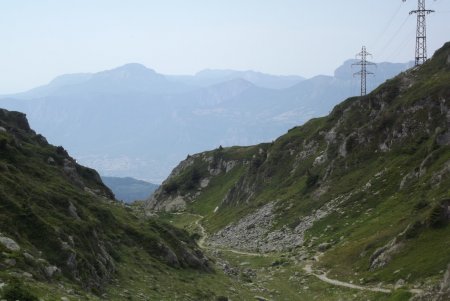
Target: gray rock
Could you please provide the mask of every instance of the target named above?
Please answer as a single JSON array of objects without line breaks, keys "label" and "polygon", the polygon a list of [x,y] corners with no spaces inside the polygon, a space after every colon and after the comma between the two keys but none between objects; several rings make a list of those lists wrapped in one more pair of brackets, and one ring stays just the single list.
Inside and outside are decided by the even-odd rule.
[{"label": "gray rock", "polygon": [[80,218],[77,213],[77,209],[72,202],[69,202],[69,205],[68,210],[70,215],[74,218],[78,220],[80,220]]},{"label": "gray rock", "polygon": [[201,180],[200,185],[201,188],[205,188],[209,185],[210,181],[210,179],[209,178],[205,178]]},{"label": "gray rock", "polygon": [[398,289],[404,287],[406,283],[405,280],[401,279],[399,279],[396,283],[394,287],[396,289]]},{"label": "gray rock", "polygon": [[24,252],[23,255],[25,259],[29,261],[34,262],[35,260],[34,256],[33,256],[30,254],[26,252]]},{"label": "gray rock", "polygon": [[437,144],[442,146],[446,145],[450,145],[450,132],[448,132],[438,136],[436,139]]},{"label": "gray rock", "polygon": [[403,232],[399,234],[384,246],[378,249],[374,252],[370,258],[370,269],[372,270],[386,266],[392,259],[394,255],[400,252],[404,245],[403,241],[405,234],[409,229],[410,225],[408,225]]},{"label": "gray rock", "polygon": [[170,265],[174,267],[179,267],[180,265],[178,258],[174,252],[168,247],[163,245],[162,247],[165,253],[164,258],[166,262]]},{"label": "gray rock", "polygon": [[440,287],[441,293],[446,293],[450,294],[450,264],[449,264],[445,273],[442,281]]},{"label": "gray rock", "polygon": [[23,274],[22,275],[27,278],[33,278],[33,275],[31,273],[27,272],[23,272]]},{"label": "gray rock", "polygon": [[11,251],[20,251],[20,246],[12,239],[4,236],[0,236],[0,243],[6,248]]},{"label": "gray rock", "polygon": [[54,266],[48,266],[44,268],[45,273],[48,278],[50,278],[54,276],[55,274],[56,273],[60,271],[58,267]]},{"label": "gray rock", "polygon": [[0,132],[7,132],[7,130],[3,127],[0,126]]},{"label": "gray rock", "polygon": [[67,267],[71,270],[76,270],[77,266],[76,253],[70,253],[70,254],[66,262]]},{"label": "gray rock", "polygon": [[62,241],[61,242],[61,246],[62,250],[70,250],[71,248],[68,242]]},{"label": "gray rock", "polygon": [[450,173],[450,160],[445,163],[444,163],[442,168],[438,171],[434,173],[433,174],[431,181],[432,184],[435,185],[439,185]]},{"label": "gray rock", "polygon": [[228,161],[230,162],[226,162],[225,165],[225,172],[227,173],[229,172],[236,166],[238,162],[236,161]]},{"label": "gray rock", "polygon": [[5,259],[4,262],[6,265],[12,267],[16,265],[16,260],[14,259]]},{"label": "gray rock", "polygon": [[323,252],[329,249],[332,245],[329,243],[322,243],[318,245],[318,250],[321,252]]},{"label": "gray rock", "polygon": [[285,226],[280,229],[273,231],[272,226],[276,216],[274,212],[275,202],[271,202],[267,204],[233,224],[227,226],[213,235],[209,240],[211,245],[222,246],[245,251],[266,253],[269,252],[278,252],[290,250],[303,245],[305,232],[312,227],[315,222],[325,217],[337,207],[342,202],[347,200],[352,195],[345,195],[332,200],[321,208],[315,211],[310,215],[302,217],[298,225],[293,230]]}]

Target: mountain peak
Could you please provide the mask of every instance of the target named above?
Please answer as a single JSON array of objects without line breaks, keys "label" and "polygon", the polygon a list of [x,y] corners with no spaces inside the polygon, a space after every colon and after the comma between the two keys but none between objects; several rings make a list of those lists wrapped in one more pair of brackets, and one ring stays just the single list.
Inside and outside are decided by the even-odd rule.
[{"label": "mountain peak", "polygon": [[109,77],[128,78],[153,77],[151,78],[158,77],[163,78],[165,77],[157,73],[152,69],[148,68],[142,64],[136,63],[129,63],[112,69],[100,72],[95,74],[95,76],[105,76]]},{"label": "mountain peak", "polygon": [[139,72],[147,72],[156,73],[153,69],[149,68],[148,69],[145,65],[138,63],[127,63],[127,64],[117,67],[109,71],[120,71]]},{"label": "mountain peak", "polygon": [[[380,62],[373,66],[368,66],[368,71],[373,72],[375,77],[382,75],[381,77],[387,78],[391,78],[398,74],[399,72],[404,71],[408,69],[412,66],[413,62],[400,63]],[[334,75],[335,78],[346,80],[350,80],[353,79],[353,74],[358,71],[358,66],[351,65],[358,61],[355,59],[348,59],[340,66],[335,70]]]}]

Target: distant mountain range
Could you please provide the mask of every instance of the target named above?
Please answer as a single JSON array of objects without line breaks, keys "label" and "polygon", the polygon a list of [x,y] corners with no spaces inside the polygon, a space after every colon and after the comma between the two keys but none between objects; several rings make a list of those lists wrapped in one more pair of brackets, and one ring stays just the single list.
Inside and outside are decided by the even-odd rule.
[{"label": "distant mountain range", "polygon": [[137,200],[145,200],[160,186],[154,184],[128,177],[120,178],[122,177],[107,177],[103,176],[102,180],[112,191],[117,199],[130,203]]},{"label": "distant mountain range", "polygon": [[[96,168],[101,174],[109,176],[130,176],[159,183],[167,176],[176,163],[190,154],[219,146],[248,145],[272,140],[294,126],[302,124],[310,118],[325,115],[340,101],[359,92],[358,81],[353,75],[351,64],[355,61],[349,60],[337,69],[334,76],[318,76],[308,79],[298,76],[276,76],[252,71],[206,70],[191,76],[162,75],[139,64],[128,64],[114,69],[96,73],[70,74],[57,77],[47,85],[22,93],[3,97],[0,101],[0,107],[25,112],[34,128],[48,138],[51,143],[63,145],[83,164]],[[407,69],[411,64],[380,63],[375,71],[375,77],[369,79],[369,90],[388,79]]]}]

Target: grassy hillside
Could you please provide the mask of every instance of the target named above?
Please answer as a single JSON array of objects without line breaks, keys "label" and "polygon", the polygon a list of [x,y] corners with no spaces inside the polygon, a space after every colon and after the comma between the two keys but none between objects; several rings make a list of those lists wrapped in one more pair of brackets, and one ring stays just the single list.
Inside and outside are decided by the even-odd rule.
[{"label": "grassy hillside", "polygon": [[212,237],[211,243],[218,246],[251,251],[274,250],[296,254],[306,252],[311,256],[323,253],[314,267],[328,271],[328,275],[351,282],[377,285],[381,283],[392,286],[420,287],[426,291],[432,291],[450,263],[450,208],[450,43],[446,43],[424,66],[409,70],[388,81],[367,96],[351,98],[336,106],[329,116],[312,120],[302,126],[294,128],[274,142],[253,147],[220,149],[191,156],[181,163],[148,202],[147,209],[151,211],[184,211],[205,216],[202,222]]},{"label": "grassy hillside", "polygon": [[[81,299],[95,299],[105,293],[113,300],[123,300],[123,290],[129,290],[133,296],[139,292],[154,298],[173,296],[171,289],[175,287],[180,294],[189,293],[197,301],[198,296],[215,294],[211,285],[197,285],[195,289],[186,289],[188,285],[207,277],[214,279],[221,276],[213,273],[209,262],[186,232],[156,220],[139,218],[134,214],[135,209],[115,201],[112,193],[102,182],[96,171],[79,165],[63,148],[49,145],[45,138],[31,130],[24,114],[0,109],[0,296],[8,300],[33,300],[32,295],[49,300],[59,300],[59,296]],[[189,273],[197,280],[179,278]]]}]

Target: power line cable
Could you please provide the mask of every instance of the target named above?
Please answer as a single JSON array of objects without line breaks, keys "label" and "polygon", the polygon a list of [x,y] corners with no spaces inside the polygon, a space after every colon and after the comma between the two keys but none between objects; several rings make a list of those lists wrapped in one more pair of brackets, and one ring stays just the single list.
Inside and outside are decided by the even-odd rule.
[{"label": "power line cable", "polygon": [[383,56],[386,51],[386,49],[390,46],[393,41],[398,35],[405,25],[410,18],[410,15],[407,15],[404,20],[394,34],[388,41],[379,53],[378,56],[381,57]]},{"label": "power line cable", "polygon": [[385,34],[390,27],[393,21],[395,20],[403,5],[401,2],[398,7],[393,14],[384,28],[380,33],[375,40],[375,41],[372,46],[374,48],[376,48],[377,47],[380,40]]},{"label": "power line cable", "polygon": [[404,50],[407,43],[410,39],[412,37],[408,34],[411,34],[408,32],[403,38],[403,39],[393,51],[387,57],[390,61],[394,61],[394,59],[396,59],[402,50]]}]

